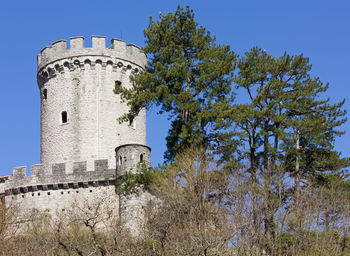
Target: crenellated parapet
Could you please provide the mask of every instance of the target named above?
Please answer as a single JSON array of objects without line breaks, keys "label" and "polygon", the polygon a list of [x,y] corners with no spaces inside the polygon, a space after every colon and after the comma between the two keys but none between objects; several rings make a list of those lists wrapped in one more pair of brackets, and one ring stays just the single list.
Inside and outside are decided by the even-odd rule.
[{"label": "crenellated parapet", "polygon": [[[84,37],[76,37],[70,38],[70,47],[68,50],[66,40],[60,40],[55,42],[50,46],[43,48],[38,56],[38,72],[42,71],[47,66],[58,61],[68,59],[73,61],[66,62],[70,65],[74,65],[74,59],[78,60],[81,57],[88,56],[105,57],[110,59],[113,65],[119,66],[126,61],[131,63],[141,68],[145,67],[147,61],[145,53],[137,46],[133,44],[127,44],[123,41],[118,39],[111,39],[111,44],[109,48],[106,47],[105,37],[99,36],[92,36],[92,47],[88,48],[84,47]],[[86,64],[84,62],[80,64]]]},{"label": "crenellated parapet", "polygon": [[39,190],[50,190],[85,187],[94,186],[92,187],[111,185],[115,185],[116,169],[108,169],[108,160],[94,160],[94,171],[87,171],[87,161],[75,162],[73,164],[73,170],[68,170],[66,167],[66,163],[61,163],[53,164],[50,170],[45,169],[43,165],[39,164],[33,165],[31,167],[31,175],[26,177],[26,168],[25,166],[13,168],[13,174],[0,186],[0,194],[8,195],[31,192]]}]

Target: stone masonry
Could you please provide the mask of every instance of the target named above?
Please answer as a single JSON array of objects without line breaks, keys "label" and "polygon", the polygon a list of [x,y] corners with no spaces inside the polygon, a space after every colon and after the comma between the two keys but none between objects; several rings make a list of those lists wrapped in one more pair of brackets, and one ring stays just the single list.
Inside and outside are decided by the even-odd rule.
[{"label": "stone masonry", "polygon": [[108,197],[110,206],[127,220],[127,214],[132,214],[133,209],[141,209],[140,205],[148,195],[144,194],[129,201],[125,198],[120,199],[115,192],[116,179],[130,170],[135,170],[138,163],[143,162],[150,165],[150,148],[146,146],[146,118],[145,111],[141,111],[136,118],[128,123],[118,123],[117,118],[128,110],[127,104],[117,95],[113,91],[116,83],[126,87],[131,87],[129,76],[135,74],[144,68],[146,64],[146,55],[136,46],[117,39],[112,39],[110,47],[106,48],[105,37],[92,36],[92,48],[84,48],[84,37],[71,37],[69,50],[65,40],[56,41],[50,46],[44,48],[38,56],[38,70],[37,77],[41,98],[41,163],[31,167],[31,175],[26,177],[26,167],[15,167],[12,175],[0,177],[0,195],[4,198],[6,203],[15,203],[25,210],[35,209],[53,213],[70,208],[72,204],[81,204],[102,197]]}]

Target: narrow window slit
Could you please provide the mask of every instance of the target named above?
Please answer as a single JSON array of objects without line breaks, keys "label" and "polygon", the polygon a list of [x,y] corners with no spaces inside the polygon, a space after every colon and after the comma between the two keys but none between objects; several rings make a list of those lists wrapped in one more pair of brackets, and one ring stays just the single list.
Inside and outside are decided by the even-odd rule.
[{"label": "narrow window slit", "polygon": [[61,117],[62,123],[67,123],[68,119],[67,113],[68,112],[64,111],[61,113]]},{"label": "narrow window slit", "polygon": [[47,98],[47,89],[43,89],[43,91],[42,96],[45,101]]},{"label": "narrow window slit", "polygon": [[134,119],[134,118],[130,119],[129,120],[129,126],[134,129],[136,129],[136,123]]}]

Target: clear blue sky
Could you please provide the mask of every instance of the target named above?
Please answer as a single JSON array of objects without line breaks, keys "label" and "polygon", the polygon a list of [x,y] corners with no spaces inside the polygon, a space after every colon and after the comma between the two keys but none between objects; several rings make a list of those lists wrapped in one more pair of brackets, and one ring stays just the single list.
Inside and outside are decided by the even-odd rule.
[{"label": "clear blue sky", "polygon": [[[313,67],[312,74],[320,77],[322,81],[331,83],[328,95],[335,102],[346,98],[345,108],[350,112],[350,74],[350,2],[346,0],[296,0],[292,1],[270,0],[220,0],[216,1],[198,0],[191,1],[147,0],[122,1],[116,0],[63,0],[57,1],[29,0],[0,0],[0,24],[1,32],[0,47],[2,57],[0,63],[0,175],[12,173],[12,167],[40,163],[40,100],[36,80],[36,56],[42,48],[59,39],[68,39],[74,36],[84,36],[90,40],[90,35],[105,35],[107,39],[123,37],[126,42],[144,46],[143,30],[148,24],[150,16],[157,18],[160,11],[164,14],[175,9],[178,4],[183,6],[188,5],[194,9],[197,22],[207,28],[217,39],[218,44],[231,44],[231,48],[241,55],[256,44],[275,56],[282,55],[285,50],[291,54],[303,54],[309,57]],[[147,142],[152,148],[152,165],[162,162],[162,157],[165,150],[165,138],[169,125],[165,117],[157,116],[154,110],[148,114]],[[346,156],[350,156],[350,120],[343,128],[347,133],[337,141],[336,148]]]}]

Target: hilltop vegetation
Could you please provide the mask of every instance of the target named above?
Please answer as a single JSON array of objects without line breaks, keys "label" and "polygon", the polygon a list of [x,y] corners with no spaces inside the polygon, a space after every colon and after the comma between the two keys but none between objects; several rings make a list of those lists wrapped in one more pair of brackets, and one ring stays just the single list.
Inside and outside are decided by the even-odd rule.
[{"label": "hilltop vegetation", "polygon": [[[349,158],[343,158],[334,148],[335,139],[344,133],[339,129],[346,120],[346,112],[343,108],[344,101],[333,103],[325,95],[330,85],[311,75],[311,65],[307,57],[285,53],[277,58],[256,46],[240,57],[226,45],[218,45],[214,36],[196,23],[192,9],[178,7],[175,13],[161,14],[156,22],[152,19],[145,31],[146,45],[144,49],[149,58],[147,69],[132,77],[133,88],[125,88],[116,83],[115,91],[128,101],[131,110],[120,118],[119,122],[132,121],[142,108],[160,107],[160,114],[168,113],[171,124],[167,139],[166,163],[159,168],[151,169],[143,168],[139,174],[126,174],[116,192],[123,195],[138,194],[142,187],[160,200],[148,203],[144,210],[146,220],[142,228],[142,235],[137,240],[119,225],[117,216],[101,216],[98,202],[88,207],[96,210],[92,216],[79,209],[73,209],[54,221],[47,215],[35,212],[26,218],[17,218],[13,206],[3,207],[0,231],[1,249],[6,255],[245,255],[350,255],[350,183],[348,170]],[[13,227],[20,223],[26,226],[24,231],[14,233]]]}]

